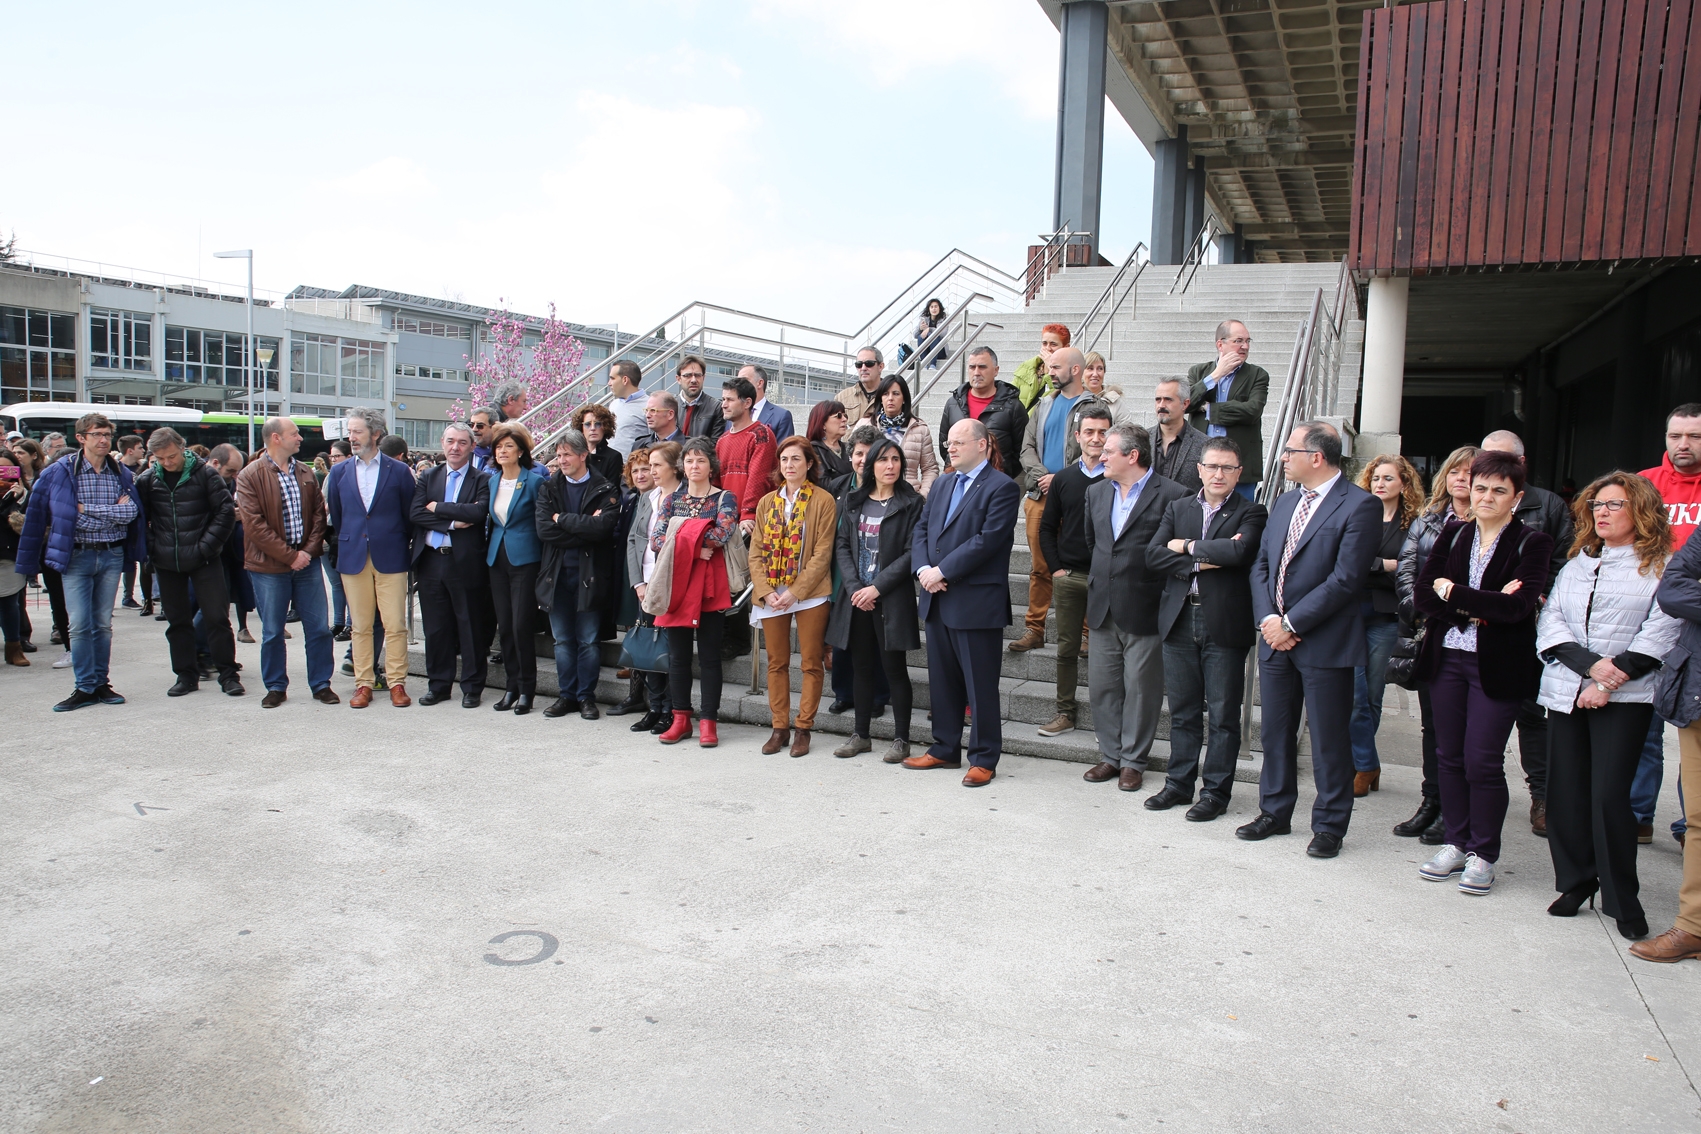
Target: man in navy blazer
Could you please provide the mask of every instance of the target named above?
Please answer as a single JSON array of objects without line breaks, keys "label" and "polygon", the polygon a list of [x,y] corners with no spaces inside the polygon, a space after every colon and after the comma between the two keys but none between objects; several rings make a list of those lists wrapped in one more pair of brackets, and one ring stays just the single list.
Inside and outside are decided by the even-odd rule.
[{"label": "man in navy blazer", "polygon": [[379,444],[386,432],[383,412],[373,408],[352,409],[347,416],[347,436],[354,454],[333,468],[323,487],[338,546],[337,562],[350,612],[356,691],[349,703],[352,709],[370,705],[375,681],[372,627],[375,613],[382,618],[386,648],[385,669],[392,705],[403,708],[413,703],[404,689],[408,663],[405,618],[412,539],[411,508],[417,485],[407,464],[380,453]]},{"label": "man in navy blazer", "polygon": [[953,425],[946,444],[954,471],[935,481],[913,532],[911,561],[921,588],[917,610],[926,624],[934,742],[925,753],[905,759],[904,766],[915,769],[961,766],[963,714],[966,706],[972,713],[968,744],[970,765],[962,784],[981,787],[993,780],[1002,742],[999,689],[1003,628],[1011,623],[1008,572],[1021,491],[1015,481],[989,464],[990,436],[983,423],[968,418]]},{"label": "man in navy blazer", "polygon": [[752,408],[751,416],[772,431],[778,442],[796,434],[793,416],[790,411],[771,402],[766,399],[768,375],[764,367],[749,364],[739,369],[738,376],[751,381],[758,397]]},{"label": "man in navy blazer", "polygon": [[1381,502],[1341,475],[1341,438],[1331,425],[1313,421],[1298,424],[1282,453],[1286,479],[1301,486],[1275,501],[1251,574],[1253,615],[1262,638],[1259,644],[1263,752],[1259,816],[1236,831],[1237,837],[1254,841],[1291,832],[1291,817],[1297,802],[1297,743],[1300,710],[1307,712],[1317,794],[1312,813],[1313,838],[1306,851],[1313,858],[1335,857],[1352,816],[1353,763],[1349,730],[1353,699],[1353,668],[1367,664],[1367,648],[1360,607],[1361,593],[1381,536]]}]

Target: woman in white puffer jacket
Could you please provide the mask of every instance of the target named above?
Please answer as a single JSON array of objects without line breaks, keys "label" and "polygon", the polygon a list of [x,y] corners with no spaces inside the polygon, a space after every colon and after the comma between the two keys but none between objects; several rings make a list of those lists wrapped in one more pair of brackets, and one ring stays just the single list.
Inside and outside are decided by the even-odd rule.
[{"label": "woman in white puffer jacket", "polygon": [[1643,477],[1619,470],[1597,479],[1580,494],[1574,507],[1578,537],[1538,622],[1537,651],[1545,665],[1539,701],[1549,712],[1548,835],[1560,897],[1549,906],[1550,915],[1571,916],[1600,889],[1602,906],[1627,939],[1648,934],[1636,870],[1636,823],[1630,804],[1630,790],[1653,711],[1653,674],[1676,642],[1682,624],[1653,601],[1670,549],[1670,529],[1659,491]]}]

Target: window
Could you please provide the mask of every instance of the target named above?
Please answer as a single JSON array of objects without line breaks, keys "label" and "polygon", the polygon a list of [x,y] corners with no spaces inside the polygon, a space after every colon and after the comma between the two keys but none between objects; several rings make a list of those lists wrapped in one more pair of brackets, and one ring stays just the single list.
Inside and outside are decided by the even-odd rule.
[{"label": "window", "polygon": [[75,316],[0,305],[0,404],[30,401],[75,401],[77,393],[76,365]]},{"label": "window", "polygon": [[582,359],[588,361],[606,359],[612,351],[609,347],[594,344],[584,344]]},{"label": "window", "polygon": [[90,311],[90,364],[93,368],[147,371],[152,371],[151,340],[151,318],[140,313],[98,310]]},{"label": "window", "polygon": [[[246,382],[243,369],[244,334],[236,332],[207,331],[168,326],[166,330],[165,361],[165,379],[170,382],[245,388]],[[258,389],[278,390],[280,364],[279,339],[256,335],[257,350],[255,382]],[[270,364],[260,374],[258,351],[272,351]]]},{"label": "window", "polygon": [[409,364],[396,366],[396,375],[402,377],[411,377],[463,383],[467,382],[467,375],[465,370],[413,365]]},{"label": "window", "polygon": [[311,417],[318,417],[322,419],[335,419],[341,416],[344,411],[337,406],[311,405],[292,402],[291,411],[292,416]]},{"label": "window", "polygon": [[378,400],[384,397],[385,343],[305,333],[291,335],[292,392],[314,396]]},{"label": "window", "polygon": [[[144,406],[154,406],[154,398],[144,395],[124,395],[102,394],[90,394],[89,402],[93,404]],[[170,402],[171,406],[181,404],[177,402]]]},{"label": "window", "polygon": [[471,341],[471,328],[465,325],[422,319],[398,313],[393,317],[393,329],[398,332],[406,332],[442,338]]},{"label": "window", "polygon": [[222,412],[226,408],[223,403],[205,400],[171,398],[166,400],[166,405],[172,407],[195,409],[204,412]]},{"label": "window", "polygon": [[398,433],[411,451],[418,450],[430,450],[435,451],[440,447],[442,432],[448,422],[435,420],[398,419],[396,423]]}]

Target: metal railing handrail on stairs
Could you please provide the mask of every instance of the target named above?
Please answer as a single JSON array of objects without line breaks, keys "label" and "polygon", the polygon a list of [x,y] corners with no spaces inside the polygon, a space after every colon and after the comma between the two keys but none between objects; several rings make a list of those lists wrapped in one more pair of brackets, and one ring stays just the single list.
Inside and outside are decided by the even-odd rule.
[{"label": "metal railing handrail on stairs", "polygon": [[1271,507],[1288,486],[1281,465],[1281,451],[1297,423],[1331,414],[1338,400],[1343,331],[1348,321],[1347,302],[1357,306],[1357,293],[1345,259],[1336,281],[1333,310],[1325,301],[1324,288],[1316,288],[1309,310],[1296,337],[1287,378],[1276,414],[1276,427],[1265,462],[1262,495],[1264,504]]},{"label": "metal railing handrail on stairs", "polygon": [[1195,272],[1203,262],[1212,239],[1223,232],[1214,215],[1208,215],[1190,246],[1169,290],[1169,294],[1175,294],[1178,287],[1184,295],[1191,283]]},{"label": "metal railing handrail on stairs", "polygon": [[[1102,336],[1113,324],[1117,311],[1136,291],[1139,279],[1151,262],[1147,245],[1140,241],[1129,254],[1085,318],[1081,322],[1076,338],[1084,337],[1108,302],[1103,323],[1087,342],[1082,353],[1092,352]],[[1120,300],[1114,298],[1115,292],[1131,268],[1134,269],[1133,278]]]}]

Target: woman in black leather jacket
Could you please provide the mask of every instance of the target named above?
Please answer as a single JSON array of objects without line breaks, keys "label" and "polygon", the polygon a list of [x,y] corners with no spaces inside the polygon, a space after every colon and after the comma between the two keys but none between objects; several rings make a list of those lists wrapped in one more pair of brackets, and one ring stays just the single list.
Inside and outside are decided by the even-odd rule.
[{"label": "woman in black leather jacket", "polygon": [[[1415,583],[1436,541],[1449,519],[1468,520],[1470,507],[1470,464],[1480,450],[1471,445],[1453,450],[1435,475],[1426,509],[1411,526],[1399,557],[1395,583],[1402,638],[1414,636],[1422,622],[1413,605]],[[1420,682],[1417,689],[1420,707],[1423,772],[1420,806],[1412,817],[1392,828],[1397,837],[1418,837],[1425,845],[1440,845],[1443,838],[1432,703],[1427,685]]]}]

